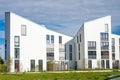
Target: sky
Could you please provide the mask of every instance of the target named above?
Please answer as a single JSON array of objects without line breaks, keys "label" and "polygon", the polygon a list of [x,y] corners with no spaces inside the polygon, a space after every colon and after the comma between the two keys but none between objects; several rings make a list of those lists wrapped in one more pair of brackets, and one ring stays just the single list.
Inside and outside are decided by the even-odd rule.
[{"label": "sky", "polygon": [[17,14],[30,20],[39,24],[45,25],[47,28],[64,34],[74,36],[77,31],[84,22],[92,20],[109,15],[113,16],[112,17],[112,33],[116,34],[120,34],[120,0],[93,0],[95,1],[87,0],[6,0],[0,0],[0,45],[3,45],[4,43],[4,12],[9,12],[9,11]]}]

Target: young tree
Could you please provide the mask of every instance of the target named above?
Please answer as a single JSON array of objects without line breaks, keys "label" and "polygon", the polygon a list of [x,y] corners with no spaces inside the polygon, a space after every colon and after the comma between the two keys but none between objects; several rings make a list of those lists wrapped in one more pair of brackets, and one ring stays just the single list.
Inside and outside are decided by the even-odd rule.
[{"label": "young tree", "polygon": [[4,72],[5,70],[4,60],[0,57],[0,72]]},{"label": "young tree", "polygon": [[12,59],[9,57],[6,61],[6,71],[10,72],[11,70]]}]

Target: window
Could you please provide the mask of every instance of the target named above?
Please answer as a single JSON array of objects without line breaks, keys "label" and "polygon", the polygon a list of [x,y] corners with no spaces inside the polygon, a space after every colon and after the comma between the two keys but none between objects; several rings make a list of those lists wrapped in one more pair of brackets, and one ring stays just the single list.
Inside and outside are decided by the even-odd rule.
[{"label": "window", "polygon": [[106,68],[110,68],[109,65],[109,60],[106,60]]},{"label": "window", "polygon": [[101,42],[101,49],[104,50],[108,50],[109,48],[109,42]]},{"label": "window", "polygon": [[78,58],[80,61],[80,52],[77,54],[79,54]]},{"label": "window", "polygon": [[77,35],[77,44],[79,40],[78,36]]},{"label": "window", "polygon": [[115,46],[112,46],[112,52],[115,52]]},{"label": "window", "polygon": [[72,45],[69,45],[69,60],[72,60]]},{"label": "window", "polygon": [[54,60],[54,53],[52,52],[47,52],[47,60]]},{"label": "window", "polygon": [[14,44],[17,48],[18,47],[20,46],[20,40],[19,36],[14,36]]},{"label": "window", "polygon": [[38,60],[38,67],[39,71],[42,71],[43,69],[43,60]]},{"label": "window", "polygon": [[88,68],[92,68],[92,60],[88,60]]},{"label": "window", "polygon": [[78,44],[78,58],[80,61],[80,44]]},{"label": "window", "polygon": [[78,44],[78,51],[80,51],[80,44]]},{"label": "window", "polygon": [[26,36],[26,31],[27,33],[26,28],[27,30],[26,26],[27,25],[21,25],[21,34],[22,36]]},{"label": "window", "polygon": [[94,41],[88,41],[88,49],[96,49],[96,42]]},{"label": "window", "polygon": [[31,71],[35,71],[35,60],[31,60]]},{"label": "window", "polygon": [[19,58],[19,52],[20,54],[19,48],[15,48],[15,58]]},{"label": "window", "polygon": [[46,42],[48,42],[49,44],[50,40],[50,36],[48,35],[46,35]]},{"label": "window", "polygon": [[80,35],[80,43],[81,41],[81,33]]},{"label": "window", "polygon": [[15,60],[14,62],[15,68],[15,70],[19,71],[19,60]]},{"label": "window", "polygon": [[108,24],[105,24],[105,32],[108,32]]},{"label": "window", "polygon": [[51,43],[54,43],[54,37],[55,36],[51,35]]},{"label": "window", "polygon": [[115,60],[115,53],[112,53],[112,60]]},{"label": "window", "polygon": [[101,51],[101,59],[109,59],[109,51]]},{"label": "window", "polygon": [[88,59],[96,59],[96,51],[88,51]]},{"label": "window", "polygon": [[105,61],[103,60],[101,60],[101,67],[104,68],[105,68]]},{"label": "window", "polygon": [[62,43],[62,36],[59,36],[59,43],[63,44]]},{"label": "window", "polygon": [[101,40],[104,40],[105,41],[109,39],[109,37],[108,33],[100,33]]},{"label": "window", "polygon": [[115,38],[112,38],[112,45],[115,45]]}]

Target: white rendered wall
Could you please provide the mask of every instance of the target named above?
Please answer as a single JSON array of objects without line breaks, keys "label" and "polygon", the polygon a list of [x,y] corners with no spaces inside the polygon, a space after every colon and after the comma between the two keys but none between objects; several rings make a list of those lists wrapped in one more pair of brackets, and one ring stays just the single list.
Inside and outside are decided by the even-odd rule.
[{"label": "white rendered wall", "polygon": [[[6,14],[10,14],[10,25],[6,27],[10,27],[10,34],[9,32],[10,36],[10,56],[12,60],[11,72],[12,72],[16,71],[14,69],[14,59],[15,61],[14,54],[14,36],[20,36],[20,48],[19,46],[20,50],[20,68],[21,70],[19,71],[30,71],[30,60],[33,59],[35,60],[35,66],[39,65],[38,64],[38,62],[36,62],[40,59],[43,60],[43,70],[46,70],[46,45],[45,46],[46,42],[46,38],[45,34],[46,32],[46,28],[43,27],[28,20],[18,16],[13,13],[8,13]],[[25,36],[21,36],[21,25],[26,25],[27,29],[27,35]],[[9,18],[9,16],[6,17]]]},{"label": "white rendered wall", "polygon": [[85,33],[84,31],[85,37],[85,59],[89,58],[88,57],[88,41],[96,41],[96,45],[97,57],[96,61],[95,61],[93,61],[93,66],[92,64],[93,69],[94,67],[98,67],[97,66],[96,62],[97,60],[101,60],[101,55],[100,40],[100,34],[101,32],[105,33],[105,24],[108,24],[109,28],[108,27],[109,39],[109,58],[110,62],[109,60],[110,66],[111,69],[112,67],[112,62],[111,64],[112,60],[111,54],[112,56],[111,51],[111,17],[109,16],[101,18],[95,20],[84,23],[84,29]]},{"label": "white rendered wall", "polygon": [[[120,36],[118,35],[112,34],[111,37],[112,38],[116,39],[115,40],[115,60],[120,60],[120,50],[119,46],[120,46],[119,42]],[[112,52],[112,51],[111,50],[111,52]]]},{"label": "white rendered wall", "polygon": [[[10,12],[9,12],[7,13],[6,14],[6,35],[7,45],[8,49],[7,47],[7,52],[10,53],[10,58],[12,59],[11,68],[11,72],[14,72],[15,71],[14,66],[15,68],[14,63],[15,58],[14,53],[14,47],[15,49],[14,42],[14,36],[19,36],[20,38],[20,60],[19,58],[20,62],[20,69],[21,73],[23,71],[30,71],[30,60],[35,60],[35,66],[36,68],[38,64],[38,60],[43,60],[43,70],[46,70],[47,68],[47,59],[46,50],[47,46],[46,39],[46,35],[51,35],[49,36],[53,35],[54,37],[54,46],[53,44],[54,50],[54,59],[55,61],[59,61],[60,56],[61,57],[65,57],[65,52],[64,52],[60,54],[59,51],[59,47],[61,47],[65,48],[64,45],[66,43],[70,40],[72,39],[72,37],[59,33],[46,29],[44,26],[36,24],[30,21],[15,14]],[[21,36],[21,25],[26,25],[27,32],[26,36]],[[59,44],[59,36],[62,36],[62,44]]]},{"label": "white rendered wall", "polygon": [[[83,69],[84,66],[82,66],[86,63],[82,63],[85,61],[85,56],[84,51],[85,47],[84,46],[84,24],[83,24],[77,33],[74,40],[75,44],[75,52],[77,64],[77,68],[79,69]],[[78,44],[80,44],[80,61],[79,59],[79,55],[78,52],[79,54],[78,49]],[[80,34],[81,36],[81,43],[80,40]],[[77,36],[78,38],[78,43],[77,40]]]}]

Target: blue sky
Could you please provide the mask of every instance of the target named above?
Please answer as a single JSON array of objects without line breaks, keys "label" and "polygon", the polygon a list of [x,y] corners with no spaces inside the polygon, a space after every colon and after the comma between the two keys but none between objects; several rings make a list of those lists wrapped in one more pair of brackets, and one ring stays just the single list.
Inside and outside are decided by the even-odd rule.
[{"label": "blue sky", "polygon": [[93,0],[95,1],[87,0],[6,0],[0,0],[0,46],[3,42],[4,36],[4,26],[3,28],[4,22],[4,12],[6,12],[10,11],[15,13],[26,18],[35,22],[39,24],[43,24],[46,25],[47,28],[64,34],[70,35],[74,36],[76,32],[82,23],[88,21],[98,18],[103,17],[109,15],[113,16],[112,17],[112,33],[116,34],[120,34],[120,0]]}]

